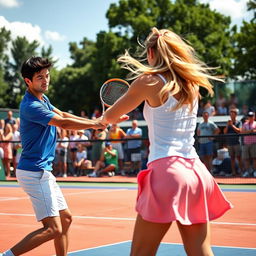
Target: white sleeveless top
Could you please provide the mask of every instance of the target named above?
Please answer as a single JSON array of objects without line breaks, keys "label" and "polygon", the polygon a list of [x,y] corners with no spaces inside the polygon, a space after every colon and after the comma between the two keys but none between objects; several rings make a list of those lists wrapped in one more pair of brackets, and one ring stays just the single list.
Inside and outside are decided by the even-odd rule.
[{"label": "white sleeveless top", "polygon": [[[194,136],[196,127],[197,119],[197,115],[198,103],[197,98],[194,102],[193,112],[190,112],[190,105],[185,105],[177,110],[173,111],[170,109],[177,104],[177,100],[173,96],[169,96],[168,100],[160,106],[156,107],[152,107],[145,101],[144,109],[143,111],[144,117],[148,126],[148,133],[150,144],[149,150],[148,163],[158,159],[170,156],[178,156],[191,159],[192,158],[199,158],[194,147]],[[159,75],[158,76],[166,83],[166,80],[163,76]]]}]

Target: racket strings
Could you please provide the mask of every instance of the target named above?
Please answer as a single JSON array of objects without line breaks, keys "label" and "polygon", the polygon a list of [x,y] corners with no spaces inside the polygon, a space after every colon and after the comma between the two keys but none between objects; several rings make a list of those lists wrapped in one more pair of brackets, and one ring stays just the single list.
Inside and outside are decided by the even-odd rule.
[{"label": "racket strings", "polygon": [[121,96],[125,94],[125,92],[130,88],[125,84],[124,84],[116,82],[111,82],[104,84],[104,85],[101,92],[101,97],[104,104],[109,105],[109,106],[114,104]]}]

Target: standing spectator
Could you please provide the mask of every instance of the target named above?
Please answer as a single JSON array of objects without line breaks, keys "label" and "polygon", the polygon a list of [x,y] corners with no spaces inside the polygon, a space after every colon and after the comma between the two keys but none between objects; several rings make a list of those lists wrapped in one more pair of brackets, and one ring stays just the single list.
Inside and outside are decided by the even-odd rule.
[{"label": "standing spectator", "polygon": [[230,158],[231,158],[231,162],[232,174],[234,176],[236,176],[236,159],[237,159],[241,173],[243,169],[241,158],[241,151],[240,138],[238,135],[241,131],[241,122],[237,120],[238,109],[232,109],[229,111],[230,115],[230,121],[229,119],[226,126],[224,129],[224,134],[234,134],[234,136],[227,137],[226,142],[227,140],[227,146]]},{"label": "standing spectator", "polygon": [[77,130],[71,130],[69,138],[70,140],[69,145],[70,153],[70,157],[72,164],[73,164],[76,158],[77,146],[77,142],[75,141],[79,138]]},{"label": "standing spectator", "polygon": [[13,158],[12,147],[12,143],[10,142],[8,142],[12,140],[13,133],[12,132],[12,128],[11,124],[7,123],[6,123],[3,130],[0,130],[0,141],[7,141],[0,144],[3,149],[4,153],[3,163],[5,170],[6,176],[9,177],[11,176],[10,170],[11,162]]},{"label": "standing spectator", "polygon": [[208,100],[204,106],[204,108],[203,112],[206,112],[204,111],[208,112],[209,116],[212,116],[216,115],[215,107],[212,105],[210,100]]},{"label": "standing spectator", "polygon": [[21,147],[21,143],[17,141],[20,141],[20,133],[18,129],[19,128],[17,123],[16,123],[12,125],[13,131],[12,141],[16,141],[17,142],[13,142],[12,144],[12,148],[13,154],[12,162],[14,173],[16,173],[17,159],[17,155],[18,151]]},{"label": "standing spectator", "polygon": [[[122,139],[126,137],[126,133],[116,124],[112,124],[110,129],[109,130],[107,137],[108,139],[112,139],[116,140],[118,139]],[[113,148],[117,150],[118,154],[118,161],[119,171],[122,172],[123,170],[124,153],[123,148],[122,141],[111,141],[112,145]]]},{"label": "standing spectator", "polygon": [[230,96],[230,98],[228,102],[228,105],[231,105],[238,106],[238,99],[236,95],[234,94],[236,93],[232,93]]},{"label": "standing spectator", "polygon": [[87,176],[92,177],[98,177],[106,173],[110,176],[114,176],[115,174],[115,172],[118,168],[118,154],[117,150],[113,148],[111,143],[106,141],[104,150],[103,150],[100,158],[97,162],[94,169],[93,173],[92,173]]},{"label": "standing spectator", "polygon": [[204,105],[205,105],[203,101],[201,100],[199,100],[199,104],[198,109],[197,116],[202,116],[202,115],[204,111]]},{"label": "standing spectator", "polygon": [[80,115],[82,117],[88,119],[89,118],[85,110],[81,110]]},{"label": "standing spectator", "polygon": [[225,103],[222,103],[221,105],[217,107],[217,115],[227,115],[228,113],[228,109]]},{"label": "standing spectator", "polygon": [[101,115],[100,109],[97,107],[95,107],[93,113],[91,117],[91,119],[96,119],[100,117]]},{"label": "standing spectator", "polygon": [[216,100],[216,107],[217,109],[222,106],[226,106],[227,104],[226,98],[224,97],[222,92],[219,92],[219,94]]},{"label": "standing spectator", "polygon": [[[2,133],[5,125],[5,123],[4,119],[0,119],[0,135]],[[0,160],[3,160],[4,156],[4,152],[2,147],[0,142]]]},{"label": "standing spectator", "polygon": [[92,163],[91,161],[87,159],[87,152],[84,148],[84,145],[82,143],[78,143],[77,146],[78,150],[77,151],[76,158],[74,163],[74,167],[76,176],[80,176],[82,174],[82,170],[91,169],[92,167]]},{"label": "standing spectator", "polygon": [[246,116],[247,116],[248,112],[249,112],[248,105],[244,104],[243,103],[241,111],[241,115]]},{"label": "standing spectator", "polygon": [[13,113],[10,109],[7,114],[7,118],[5,120],[5,124],[9,123],[11,125],[15,124],[16,122],[14,118],[13,117]]},{"label": "standing spectator", "polygon": [[127,161],[131,162],[131,171],[130,169],[131,174],[137,174],[139,171],[141,167],[141,148],[142,142],[139,138],[143,137],[142,136],[142,129],[138,127],[138,122],[137,120],[133,120],[132,123],[132,127],[127,130],[126,133],[126,138],[131,139],[136,138],[136,140],[128,140],[127,143]]},{"label": "standing spectator", "polygon": [[64,129],[60,129],[59,136],[59,141],[57,144],[57,161],[58,171],[59,171],[58,175],[63,177],[66,178],[67,176],[67,161],[69,142],[68,143],[67,131]]},{"label": "standing spectator", "polygon": [[197,129],[197,135],[200,136],[208,136],[210,137],[207,137],[199,138],[200,148],[200,153],[199,153],[202,160],[205,165],[210,172],[212,171],[213,148],[213,138],[210,136],[218,134],[219,134],[220,130],[214,122],[209,120],[209,115],[208,111],[205,110],[203,113],[203,122],[200,123]]},{"label": "standing spectator", "polygon": [[92,148],[91,157],[93,165],[95,165],[100,158],[101,156],[102,151],[104,147],[104,140],[106,139],[107,135],[107,130],[105,129],[100,129],[93,131],[92,139],[98,141],[92,142]]},{"label": "standing spectator", "polygon": [[[254,176],[256,176],[256,135],[249,136],[247,135],[245,136],[244,137],[244,143],[242,153],[242,157],[245,162],[245,172],[243,173],[243,177],[247,177],[251,175],[253,173]],[[248,134],[255,133],[256,131],[256,127],[255,114],[253,111],[249,111],[251,112],[248,112],[248,121],[243,124],[242,129],[242,133]],[[252,167],[253,167],[251,170],[251,160],[253,165]]]}]

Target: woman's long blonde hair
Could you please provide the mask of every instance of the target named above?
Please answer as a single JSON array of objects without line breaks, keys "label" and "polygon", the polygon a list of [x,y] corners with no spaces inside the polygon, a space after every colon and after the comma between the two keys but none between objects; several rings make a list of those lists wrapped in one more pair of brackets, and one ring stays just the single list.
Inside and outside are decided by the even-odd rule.
[{"label": "woman's long blonde hair", "polygon": [[[175,110],[181,107],[185,104],[190,104],[190,109],[192,111],[194,99],[200,96],[198,90],[200,86],[205,88],[210,93],[208,94],[213,95],[213,87],[209,80],[215,80],[222,81],[221,79],[211,75],[209,72],[210,68],[196,57],[194,49],[184,41],[178,35],[171,31],[166,29],[159,30],[154,27],[144,43],[145,48],[141,55],[140,54],[141,59],[137,60],[134,58],[126,51],[124,55],[118,58],[118,62],[122,63],[122,66],[130,71],[130,78],[134,79],[143,74],[155,74],[164,73],[168,81],[161,90],[160,94],[162,103],[168,94],[174,95],[178,93],[180,94],[180,99],[176,106],[172,109]],[[149,48],[153,49],[156,56],[156,62],[154,66],[143,64],[146,55]]]}]

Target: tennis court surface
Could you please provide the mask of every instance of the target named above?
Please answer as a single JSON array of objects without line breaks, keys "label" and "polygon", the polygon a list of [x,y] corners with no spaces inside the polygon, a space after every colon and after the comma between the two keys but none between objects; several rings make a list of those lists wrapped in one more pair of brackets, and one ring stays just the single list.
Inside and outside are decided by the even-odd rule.
[{"label": "tennis court surface", "polygon": [[[134,208],[137,192],[137,187],[136,183],[112,182],[60,182],[63,191],[73,215],[73,221],[70,233],[70,238],[69,255],[72,256],[121,256],[128,256],[130,250],[132,233],[136,215]],[[234,209],[230,210],[222,217],[211,223],[212,231],[212,240],[213,250],[216,256],[241,256],[245,255],[249,256],[256,255],[256,185],[224,185],[222,188],[226,196],[234,204]],[[30,232],[41,227],[41,224],[36,222],[32,207],[27,196],[17,184],[15,181],[4,181],[0,183],[0,251],[6,250]],[[158,251],[157,256],[168,256],[166,255],[181,256],[186,255],[183,248],[182,243],[176,224],[174,222],[171,228],[166,235]],[[55,255],[54,247],[52,240],[24,255],[29,256],[47,256]]]}]

